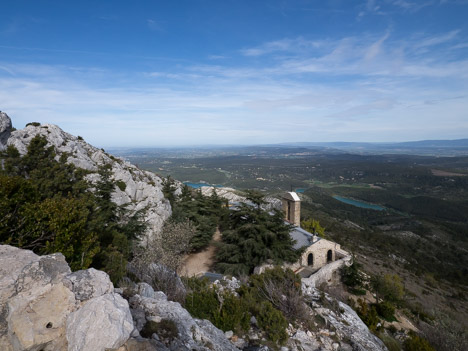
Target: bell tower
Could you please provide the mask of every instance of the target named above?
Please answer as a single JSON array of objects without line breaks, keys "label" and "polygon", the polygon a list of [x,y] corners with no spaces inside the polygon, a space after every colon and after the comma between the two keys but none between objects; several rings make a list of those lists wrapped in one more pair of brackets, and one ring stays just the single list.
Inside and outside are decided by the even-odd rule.
[{"label": "bell tower", "polygon": [[292,192],[286,192],[282,197],[282,206],[285,217],[285,220],[296,226],[300,226],[300,199],[297,194],[298,193]]}]

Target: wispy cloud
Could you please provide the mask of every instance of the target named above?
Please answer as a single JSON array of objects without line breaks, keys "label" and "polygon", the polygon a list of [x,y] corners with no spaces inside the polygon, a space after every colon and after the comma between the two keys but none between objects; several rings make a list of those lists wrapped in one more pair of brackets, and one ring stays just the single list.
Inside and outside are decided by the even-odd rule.
[{"label": "wispy cloud", "polygon": [[246,56],[260,56],[273,53],[280,52],[301,52],[309,50],[315,48],[319,47],[323,44],[318,41],[314,41],[306,40],[300,37],[295,39],[284,39],[265,43],[257,47],[245,49],[241,50],[241,53]]},{"label": "wispy cloud", "polygon": [[164,29],[161,23],[162,22],[157,21],[153,19],[147,19],[146,22],[148,28],[153,31],[162,32],[164,31]]},{"label": "wispy cloud", "polygon": [[[192,143],[259,143],[295,140],[311,140],[311,135],[324,140],[399,140],[435,137],[443,114],[445,127],[444,137],[464,137],[468,128],[468,60],[456,54],[465,42],[461,31],[456,30],[442,33],[401,38],[390,30],[382,33],[315,40],[303,38],[285,38],[244,49],[235,60],[218,60],[172,65],[168,68],[122,76],[121,72],[99,68],[47,65],[30,65],[0,62],[0,108],[10,114],[17,128],[32,120],[54,123],[75,134],[81,135],[98,146],[121,145],[172,145]],[[125,85],[114,84],[118,80],[125,80]],[[262,65],[256,64],[261,55]],[[429,50],[422,54],[421,47]]]}]

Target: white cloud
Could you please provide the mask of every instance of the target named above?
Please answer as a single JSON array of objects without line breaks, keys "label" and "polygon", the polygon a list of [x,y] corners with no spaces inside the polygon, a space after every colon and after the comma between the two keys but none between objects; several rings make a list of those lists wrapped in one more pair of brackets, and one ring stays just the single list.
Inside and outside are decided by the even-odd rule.
[{"label": "white cloud", "polygon": [[[391,32],[315,41],[302,38],[287,38],[257,46],[257,53],[263,55],[262,66],[255,65],[256,57],[242,55],[235,65],[229,65],[223,60],[218,60],[215,65],[198,63],[173,66],[169,69],[129,75],[119,72],[94,68],[19,64],[0,62],[0,109],[10,114],[16,128],[32,121],[57,124],[71,133],[82,136],[98,146],[203,144],[214,143],[261,143],[311,139],[312,134],[322,140],[402,140],[434,137],[437,127],[443,127],[445,137],[465,137],[468,132],[468,60],[454,56],[447,60],[446,51],[464,43],[461,32],[452,32],[399,39]],[[423,55],[419,52],[421,45],[428,49]],[[436,45],[447,45],[444,50],[437,50]],[[125,85],[115,83],[125,80]],[[394,131],[403,130],[400,135]]]}]

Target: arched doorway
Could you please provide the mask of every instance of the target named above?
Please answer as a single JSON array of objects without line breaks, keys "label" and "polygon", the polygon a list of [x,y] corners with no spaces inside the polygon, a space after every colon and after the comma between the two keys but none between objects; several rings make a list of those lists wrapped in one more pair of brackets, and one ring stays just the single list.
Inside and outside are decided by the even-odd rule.
[{"label": "arched doorway", "polygon": [[333,261],[333,255],[332,250],[328,250],[327,255],[327,262],[329,262]]},{"label": "arched doorway", "polygon": [[308,256],[307,261],[307,265],[309,266],[313,266],[314,262],[314,258],[312,253],[311,252]]}]

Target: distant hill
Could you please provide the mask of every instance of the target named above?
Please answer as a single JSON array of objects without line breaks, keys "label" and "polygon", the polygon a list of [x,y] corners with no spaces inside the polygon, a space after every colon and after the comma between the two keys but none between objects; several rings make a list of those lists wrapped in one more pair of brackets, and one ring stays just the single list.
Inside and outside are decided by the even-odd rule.
[{"label": "distant hill", "polygon": [[389,153],[423,155],[451,156],[468,154],[468,139],[457,139],[455,140],[428,140],[404,142],[387,143],[371,142],[303,142],[283,143],[275,145],[270,145],[271,147],[275,146],[304,148],[315,148],[320,147],[330,150],[334,149],[354,153],[380,154]]}]

